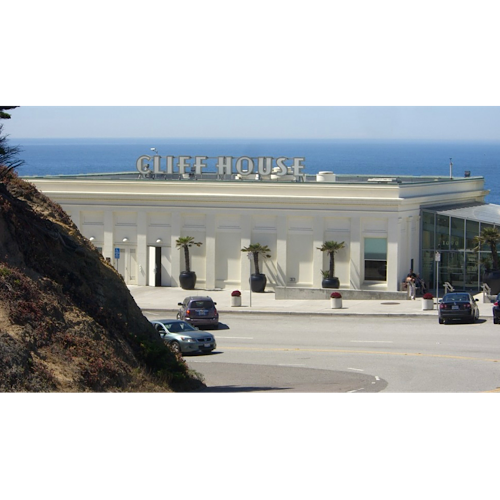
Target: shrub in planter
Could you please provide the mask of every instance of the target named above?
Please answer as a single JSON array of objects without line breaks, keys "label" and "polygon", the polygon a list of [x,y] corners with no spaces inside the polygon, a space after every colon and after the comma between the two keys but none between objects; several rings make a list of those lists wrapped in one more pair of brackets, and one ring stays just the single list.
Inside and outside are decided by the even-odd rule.
[{"label": "shrub in planter", "polygon": [[241,292],[238,290],[236,290],[231,293],[231,306],[233,307],[237,307],[241,306]]},{"label": "shrub in planter", "polygon": [[338,277],[334,277],[334,262],[335,254],[342,249],[346,247],[344,242],[329,241],[325,241],[321,247],[316,248],[322,252],[326,252],[329,257],[329,267],[328,271],[322,271],[323,276],[322,285],[323,288],[339,288],[340,285]]},{"label": "shrub in planter", "polygon": [[252,292],[260,293],[264,292],[267,281],[265,274],[260,273],[259,262],[259,258],[260,254],[263,258],[270,258],[270,248],[266,245],[262,245],[259,243],[255,243],[241,249],[241,251],[252,255],[254,263],[255,273],[251,274],[250,281],[250,285]]},{"label": "shrub in planter", "polygon": [[434,300],[433,302],[434,296],[430,293],[426,293],[423,295],[422,306],[422,310],[432,310],[434,307]]},{"label": "shrub in planter", "polygon": [[195,272],[191,271],[190,267],[189,248],[194,245],[198,247],[203,244],[200,242],[195,242],[194,237],[188,236],[186,237],[179,237],[176,241],[176,246],[179,250],[183,249],[184,253],[185,263],[185,270],[180,273],[179,278],[180,283],[182,288],[190,290],[195,288],[196,280],[196,276]]},{"label": "shrub in planter", "polygon": [[341,309],[342,307],[342,295],[338,292],[333,292],[330,294],[330,298],[331,308],[334,309]]}]

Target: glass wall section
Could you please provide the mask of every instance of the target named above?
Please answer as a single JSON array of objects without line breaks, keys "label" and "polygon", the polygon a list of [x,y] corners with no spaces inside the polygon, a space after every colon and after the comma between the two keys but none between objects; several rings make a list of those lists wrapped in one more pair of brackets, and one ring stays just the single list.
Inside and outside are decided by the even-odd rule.
[{"label": "glass wall section", "polygon": [[422,249],[434,249],[435,245],[434,233],[435,231],[435,214],[430,212],[423,212],[422,219]]},{"label": "glass wall section", "polygon": [[454,218],[456,217],[451,217],[450,226],[450,232],[451,236],[450,241],[450,248],[455,251],[460,250],[464,250],[465,244],[465,223],[464,219]]},{"label": "glass wall section", "polygon": [[435,288],[435,254],[434,250],[430,251],[425,251],[425,249],[422,253],[422,264],[420,276],[424,281],[429,289]]},{"label": "glass wall section", "polygon": [[[485,271],[492,266],[491,251],[488,245],[482,245],[479,251],[474,251],[477,245],[474,239],[485,228],[496,227],[491,224],[422,211],[421,242],[422,240],[420,275],[430,289],[436,289],[436,274],[435,252],[439,251],[441,258],[439,265],[439,287],[442,291],[444,282],[448,282],[457,289],[466,289],[479,291],[482,283],[482,277]],[[498,247],[500,253],[500,243]]]},{"label": "glass wall section", "polygon": [[449,250],[450,244],[450,230],[449,221],[450,217],[442,215],[436,214],[436,227],[437,249],[442,250]]},{"label": "glass wall section", "polygon": [[472,252],[477,245],[474,240],[475,237],[479,235],[479,223],[480,222],[476,221],[466,220],[466,250],[471,250]]}]

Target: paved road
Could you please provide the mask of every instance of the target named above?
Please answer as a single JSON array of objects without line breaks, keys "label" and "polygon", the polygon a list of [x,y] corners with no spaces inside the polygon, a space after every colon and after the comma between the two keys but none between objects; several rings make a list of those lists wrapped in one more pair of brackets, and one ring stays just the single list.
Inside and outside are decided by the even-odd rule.
[{"label": "paved road", "polygon": [[[500,326],[492,324],[491,317],[474,324],[438,325],[436,317],[329,317],[314,315],[302,315],[298,317],[288,315],[230,314],[215,334],[218,342],[218,349],[213,354],[186,357],[189,366],[204,375],[209,392],[457,392],[474,392],[493,391],[500,387]],[[152,319],[169,314],[159,311],[145,312]]]}]

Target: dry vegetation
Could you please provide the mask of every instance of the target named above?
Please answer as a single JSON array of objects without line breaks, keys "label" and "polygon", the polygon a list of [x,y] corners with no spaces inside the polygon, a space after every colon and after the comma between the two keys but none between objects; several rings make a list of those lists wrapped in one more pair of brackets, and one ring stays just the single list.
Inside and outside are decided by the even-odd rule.
[{"label": "dry vegetation", "polygon": [[162,342],[131,296],[120,275],[106,262],[89,241],[83,238],[67,214],[32,185],[18,178],[16,174],[0,166],[0,391],[20,391],[39,392],[132,391],[136,392],[190,390],[202,385],[196,376],[189,372],[182,358],[175,356]]}]

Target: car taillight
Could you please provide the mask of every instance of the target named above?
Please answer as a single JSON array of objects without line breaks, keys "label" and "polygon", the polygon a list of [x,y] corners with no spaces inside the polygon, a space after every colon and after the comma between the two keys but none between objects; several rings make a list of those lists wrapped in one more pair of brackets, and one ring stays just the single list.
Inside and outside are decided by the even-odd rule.
[{"label": "car taillight", "polygon": [[469,303],[465,303],[464,306],[464,308],[468,309],[466,308],[471,308],[471,304]]},{"label": "car taillight", "polygon": [[498,302],[496,302],[495,301],[494,306],[498,306]]},{"label": "car taillight", "polygon": [[216,315],[217,314],[217,310],[214,306],[214,314]]},{"label": "car taillight", "polygon": [[191,312],[190,309],[187,309],[186,311],[186,315],[190,315]]},{"label": "car taillight", "polygon": [[445,309],[446,308],[446,304],[442,303],[440,305],[440,309]]}]

